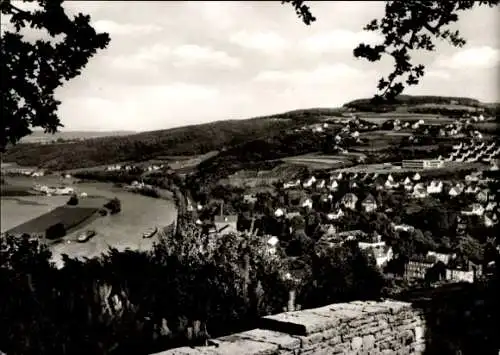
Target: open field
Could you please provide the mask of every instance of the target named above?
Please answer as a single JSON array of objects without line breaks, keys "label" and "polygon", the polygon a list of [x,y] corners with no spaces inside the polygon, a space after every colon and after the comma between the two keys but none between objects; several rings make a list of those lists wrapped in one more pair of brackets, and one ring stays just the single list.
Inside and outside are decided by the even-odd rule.
[{"label": "open field", "polygon": [[441,168],[426,169],[406,168],[402,168],[401,166],[392,164],[369,164],[359,165],[352,167],[339,169],[335,170],[339,172],[360,173],[377,173],[384,174],[401,173],[399,174],[408,173],[413,173],[417,172],[421,175],[443,175],[447,173],[451,173],[462,170],[473,170],[485,166],[481,163],[454,163],[447,163]]},{"label": "open field", "polygon": [[359,157],[364,155],[360,153],[351,153],[331,155],[313,153],[309,154],[284,158],[282,160],[289,164],[299,165],[303,165],[309,168],[314,169],[328,169],[346,167],[344,166],[352,165],[354,160],[355,160]]},{"label": "open field", "polygon": [[2,233],[51,211],[51,210],[65,204],[68,200],[68,196],[30,196],[8,197],[2,197],[0,201],[1,205],[1,231]]},{"label": "open field", "polygon": [[58,223],[62,223],[66,231],[68,231],[77,227],[87,220],[99,210],[97,208],[74,206],[59,206],[51,211],[29,221],[15,227],[15,228],[8,230],[9,234],[17,235],[21,234],[40,235],[44,235],[46,230],[50,227]]},{"label": "open field", "polygon": [[[72,185],[73,179],[63,179],[79,193],[84,192],[88,194],[89,198],[81,198],[78,207],[90,209],[100,207],[109,199],[116,197],[121,201],[122,211],[116,215],[100,216],[91,219],[68,233],[59,244],[51,245],[54,261],[60,262],[62,254],[67,254],[72,257],[93,257],[98,255],[112,247],[119,249],[129,248],[135,250],[143,250],[151,248],[157,236],[150,239],[143,239],[142,234],[146,229],[156,226],[160,227],[168,225],[176,219],[176,210],[173,201],[152,198],[129,192],[108,183],[81,183]],[[54,196],[50,197],[42,196],[23,196],[15,199],[11,198],[2,198],[2,230],[8,230],[50,211],[66,203],[69,196]],[[35,179],[23,177],[7,178],[10,184],[22,186],[32,186],[34,182],[51,185],[61,180],[53,175]],[[91,229],[95,230],[98,234],[85,244],[76,242],[77,237],[82,231]],[[91,196],[101,196],[96,198]]]}]

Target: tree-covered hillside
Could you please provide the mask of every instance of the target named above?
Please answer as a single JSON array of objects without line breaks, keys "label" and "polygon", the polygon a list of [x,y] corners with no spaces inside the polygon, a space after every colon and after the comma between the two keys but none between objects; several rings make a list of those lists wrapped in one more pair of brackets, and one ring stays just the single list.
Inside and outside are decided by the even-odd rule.
[{"label": "tree-covered hillside", "polygon": [[377,104],[370,98],[357,99],[344,104],[343,108],[365,112],[380,112],[403,111],[418,113],[446,114],[464,112],[473,112],[477,110],[484,110],[485,113],[496,116],[500,105],[499,103],[483,103],[476,99],[461,97],[435,96],[422,96],[400,95],[393,102],[389,103]]}]

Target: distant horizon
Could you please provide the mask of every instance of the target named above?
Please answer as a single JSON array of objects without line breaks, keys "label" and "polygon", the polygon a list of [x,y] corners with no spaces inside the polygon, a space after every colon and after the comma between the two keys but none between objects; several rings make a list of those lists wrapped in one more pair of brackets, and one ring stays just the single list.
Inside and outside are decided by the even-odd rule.
[{"label": "distant horizon", "polygon": [[[111,39],[109,47],[97,53],[82,71],[81,75],[69,81],[56,91],[56,98],[62,102],[58,111],[63,125],[74,131],[150,131],[231,119],[243,119],[310,107],[337,107],[351,100],[374,95],[380,77],[388,75],[394,67],[390,57],[375,63],[353,57],[353,49],[360,43],[380,43],[381,37],[378,33],[363,31],[363,27],[372,20],[384,16],[385,2],[307,2],[318,21],[307,26],[298,18],[292,6],[279,1],[261,2],[254,1],[204,2],[185,1],[155,2],[64,1],[63,6],[70,17],[80,12],[90,15],[93,26],[99,32],[109,32]],[[498,11],[487,6],[460,13],[460,20],[449,29],[459,30],[468,43],[457,49],[445,41],[435,40],[436,52],[418,50],[412,53],[413,62],[427,66],[420,84],[405,91],[408,95],[427,95],[439,91],[442,95],[474,97],[483,102],[495,102],[500,96],[497,82],[500,57],[498,37],[494,29],[499,27]],[[33,3],[15,3],[20,7],[38,7]],[[39,38],[39,32],[27,30],[32,39]]]}]

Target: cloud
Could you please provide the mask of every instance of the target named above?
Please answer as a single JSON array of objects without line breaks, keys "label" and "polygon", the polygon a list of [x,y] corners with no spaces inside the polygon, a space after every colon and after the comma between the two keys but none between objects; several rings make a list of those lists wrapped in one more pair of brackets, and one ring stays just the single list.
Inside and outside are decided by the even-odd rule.
[{"label": "cloud", "polygon": [[241,61],[237,58],[231,56],[223,51],[216,50],[210,47],[191,44],[182,45],[172,48],[163,44],[157,44],[150,46],[141,48],[135,53],[128,55],[120,55],[110,59],[111,67],[128,70],[136,70],[140,71],[147,70],[152,70],[156,72],[159,70],[158,64],[163,64],[169,62],[176,67],[182,67],[202,65],[208,65],[213,67],[236,68],[241,65]]},{"label": "cloud", "polygon": [[426,72],[425,73],[425,77],[435,78],[442,79],[450,79],[451,77],[451,76],[447,71],[439,70],[430,70]]},{"label": "cloud", "polygon": [[474,47],[461,50],[450,56],[442,56],[436,61],[436,65],[443,68],[456,69],[486,69],[496,67],[500,62],[500,50],[488,46],[483,46],[479,47]]},{"label": "cloud", "polygon": [[337,29],[332,31],[323,33],[319,33],[305,39],[301,44],[305,50],[316,53],[322,53],[345,50],[353,50],[359,43],[372,44],[381,43],[382,39],[380,35],[370,31],[351,32],[347,30]]},{"label": "cloud", "polygon": [[140,48],[137,52],[129,55],[120,55],[110,58],[110,66],[113,68],[122,69],[139,70],[154,69],[155,64],[160,63],[168,58],[171,54],[171,48],[162,44],[156,44],[154,45]]},{"label": "cloud", "polygon": [[[99,130],[102,126],[105,118],[106,128],[114,130],[124,129],[135,130],[158,129],[170,126],[177,121],[180,124],[187,119],[199,118],[204,109],[221,96],[219,92],[215,87],[179,82],[163,85],[147,85],[135,86],[109,85],[97,94],[89,92],[87,96],[82,95],[64,100],[60,108],[60,115],[64,124],[69,118],[73,122],[72,129],[80,129]],[[193,109],[187,110],[190,106],[198,108],[197,115],[193,117]],[[167,123],[169,119],[175,121]],[[146,121],[148,126],[143,126]]]},{"label": "cloud", "polygon": [[186,44],[175,48],[171,53],[178,58],[174,63],[174,66],[182,67],[183,66],[190,66],[204,64],[215,66],[220,66],[234,68],[238,67],[242,64],[239,59],[231,56],[223,51],[215,50],[209,47],[190,44]]},{"label": "cloud", "polygon": [[229,41],[232,43],[247,49],[257,50],[266,53],[270,54],[275,53],[279,53],[288,48],[290,44],[284,38],[276,33],[268,31],[266,32],[249,32],[244,30],[236,33],[230,36]]},{"label": "cloud", "polygon": [[360,78],[365,75],[363,72],[357,69],[343,63],[338,63],[336,64],[319,66],[313,70],[309,71],[304,70],[284,71],[274,70],[262,71],[253,79],[255,82],[278,83],[297,85],[334,84],[336,80],[350,78]]},{"label": "cloud", "polygon": [[109,20],[101,20],[94,22],[93,26],[97,32],[107,32],[113,35],[143,35],[155,33],[162,31],[162,27],[157,25],[151,24],[144,25],[132,24],[122,24]]}]

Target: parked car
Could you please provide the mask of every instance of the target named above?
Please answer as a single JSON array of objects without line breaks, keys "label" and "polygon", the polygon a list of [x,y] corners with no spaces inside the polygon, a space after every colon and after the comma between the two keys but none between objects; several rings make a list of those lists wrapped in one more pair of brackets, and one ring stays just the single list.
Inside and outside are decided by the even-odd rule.
[{"label": "parked car", "polygon": [[153,227],[155,228],[151,228],[145,231],[142,235],[143,238],[148,239],[152,237],[157,233],[158,229],[157,227]]},{"label": "parked car", "polygon": [[96,232],[93,230],[89,230],[83,233],[77,238],[78,242],[80,242],[82,243],[87,241],[96,235]]}]

